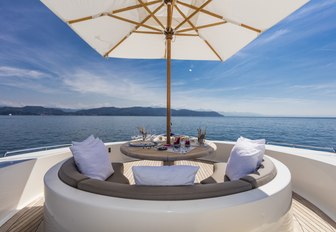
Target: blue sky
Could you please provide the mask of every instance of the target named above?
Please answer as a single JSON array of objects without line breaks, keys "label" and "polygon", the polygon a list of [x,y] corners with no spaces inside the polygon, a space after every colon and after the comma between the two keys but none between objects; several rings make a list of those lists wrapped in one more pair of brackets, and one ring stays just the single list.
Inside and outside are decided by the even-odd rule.
[{"label": "blue sky", "polygon": [[[263,34],[250,44],[224,63],[207,61],[172,61],[172,108],[209,109],[221,112],[248,112],[273,116],[279,115],[294,116],[336,116],[336,0],[313,0],[299,10]],[[48,107],[77,108],[88,108],[106,106],[160,106],[165,107],[165,60],[104,59],[83,41],[74,32],[38,0],[0,0],[0,105],[18,106],[31,105],[40,105]]]}]

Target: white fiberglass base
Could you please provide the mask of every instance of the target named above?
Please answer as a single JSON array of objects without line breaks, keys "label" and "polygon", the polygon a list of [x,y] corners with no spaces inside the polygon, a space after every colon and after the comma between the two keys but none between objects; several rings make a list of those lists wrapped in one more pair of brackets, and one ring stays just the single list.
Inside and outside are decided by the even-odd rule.
[{"label": "white fiberglass base", "polygon": [[182,201],[150,201],[125,199],[99,195],[79,190],[65,184],[59,179],[57,174],[61,164],[55,166],[46,173],[45,180],[45,231],[49,232],[54,231],[72,232],[77,231],[86,232],[98,231],[102,232],[109,231],[123,231],[127,232],[136,231],[152,232],[189,231],[198,232],[209,231],[213,232],[226,231],[254,231],[292,231],[292,225],[289,211],[291,204],[291,175],[286,166],[276,160],[272,159],[277,169],[277,176],[270,182],[262,187],[245,192],[216,198]]}]

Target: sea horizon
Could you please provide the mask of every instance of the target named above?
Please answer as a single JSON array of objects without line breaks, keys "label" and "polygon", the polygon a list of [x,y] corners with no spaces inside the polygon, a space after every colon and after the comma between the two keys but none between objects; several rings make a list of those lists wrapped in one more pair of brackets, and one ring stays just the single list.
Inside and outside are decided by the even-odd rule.
[{"label": "sea horizon", "polygon": [[[219,118],[223,117],[244,118],[308,118],[315,119],[313,118],[320,119],[336,119],[336,116],[303,116],[297,115],[299,116],[273,115],[261,115],[257,116],[253,115],[225,115],[221,116],[173,116],[171,117],[186,118],[190,117],[193,118]],[[21,117],[21,116],[25,117],[30,116],[34,117],[38,116],[45,117],[97,117],[165,117],[167,116],[149,115],[0,115],[0,117]]]},{"label": "sea horizon", "polygon": [[[160,135],[165,134],[166,124],[166,116],[73,116],[63,115],[59,116],[49,115],[10,116],[2,115],[0,118],[0,135],[1,141],[0,152],[0,156],[9,151],[39,147],[51,146],[63,144],[69,144],[73,141],[81,141],[92,134],[100,138],[105,142],[109,142],[126,141],[138,133],[138,127],[144,127],[152,134]],[[241,136],[253,139],[265,139],[270,143],[282,143],[292,145],[297,145],[327,148],[331,151],[336,147],[336,118],[318,117],[273,117],[239,116],[226,116],[222,117],[172,117],[172,133],[180,135],[197,136],[197,128],[206,128],[207,132],[207,139],[212,140],[216,140],[235,141]]]}]

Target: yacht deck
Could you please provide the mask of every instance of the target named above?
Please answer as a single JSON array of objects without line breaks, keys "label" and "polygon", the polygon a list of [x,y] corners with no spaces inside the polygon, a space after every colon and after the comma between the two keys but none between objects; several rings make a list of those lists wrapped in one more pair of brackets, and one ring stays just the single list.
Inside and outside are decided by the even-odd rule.
[{"label": "yacht deck", "polygon": [[[293,198],[291,210],[294,224],[294,232],[336,232],[336,223],[319,209],[304,198],[293,192]],[[42,231],[43,221],[43,210],[44,198],[41,197],[26,207],[22,209],[16,214],[0,228],[0,232],[38,232]],[[201,168],[196,177],[197,182],[211,175],[212,173],[212,165],[207,163],[191,161],[176,161],[175,164],[192,165],[199,165]],[[135,161],[135,162],[124,163],[124,174],[130,181],[130,183],[134,183],[131,168],[132,166],[147,165],[158,166],[162,165],[162,162],[156,161]]]}]

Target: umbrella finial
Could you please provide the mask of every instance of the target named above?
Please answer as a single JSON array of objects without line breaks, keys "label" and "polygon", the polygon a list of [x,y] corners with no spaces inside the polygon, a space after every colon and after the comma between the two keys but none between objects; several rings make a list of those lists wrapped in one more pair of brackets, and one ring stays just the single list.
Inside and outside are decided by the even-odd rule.
[{"label": "umbrella finial", "polygon": [[164,32],[164,34],[166,37],[166,39],[173,39],[173,36],[175,32],[173,29],[174,28],[166,28]]},{"label": "umbrella finial", "polygon": [[172,0],[163,0],[163,2],[167,5],[171,5],[172,4]]}]

